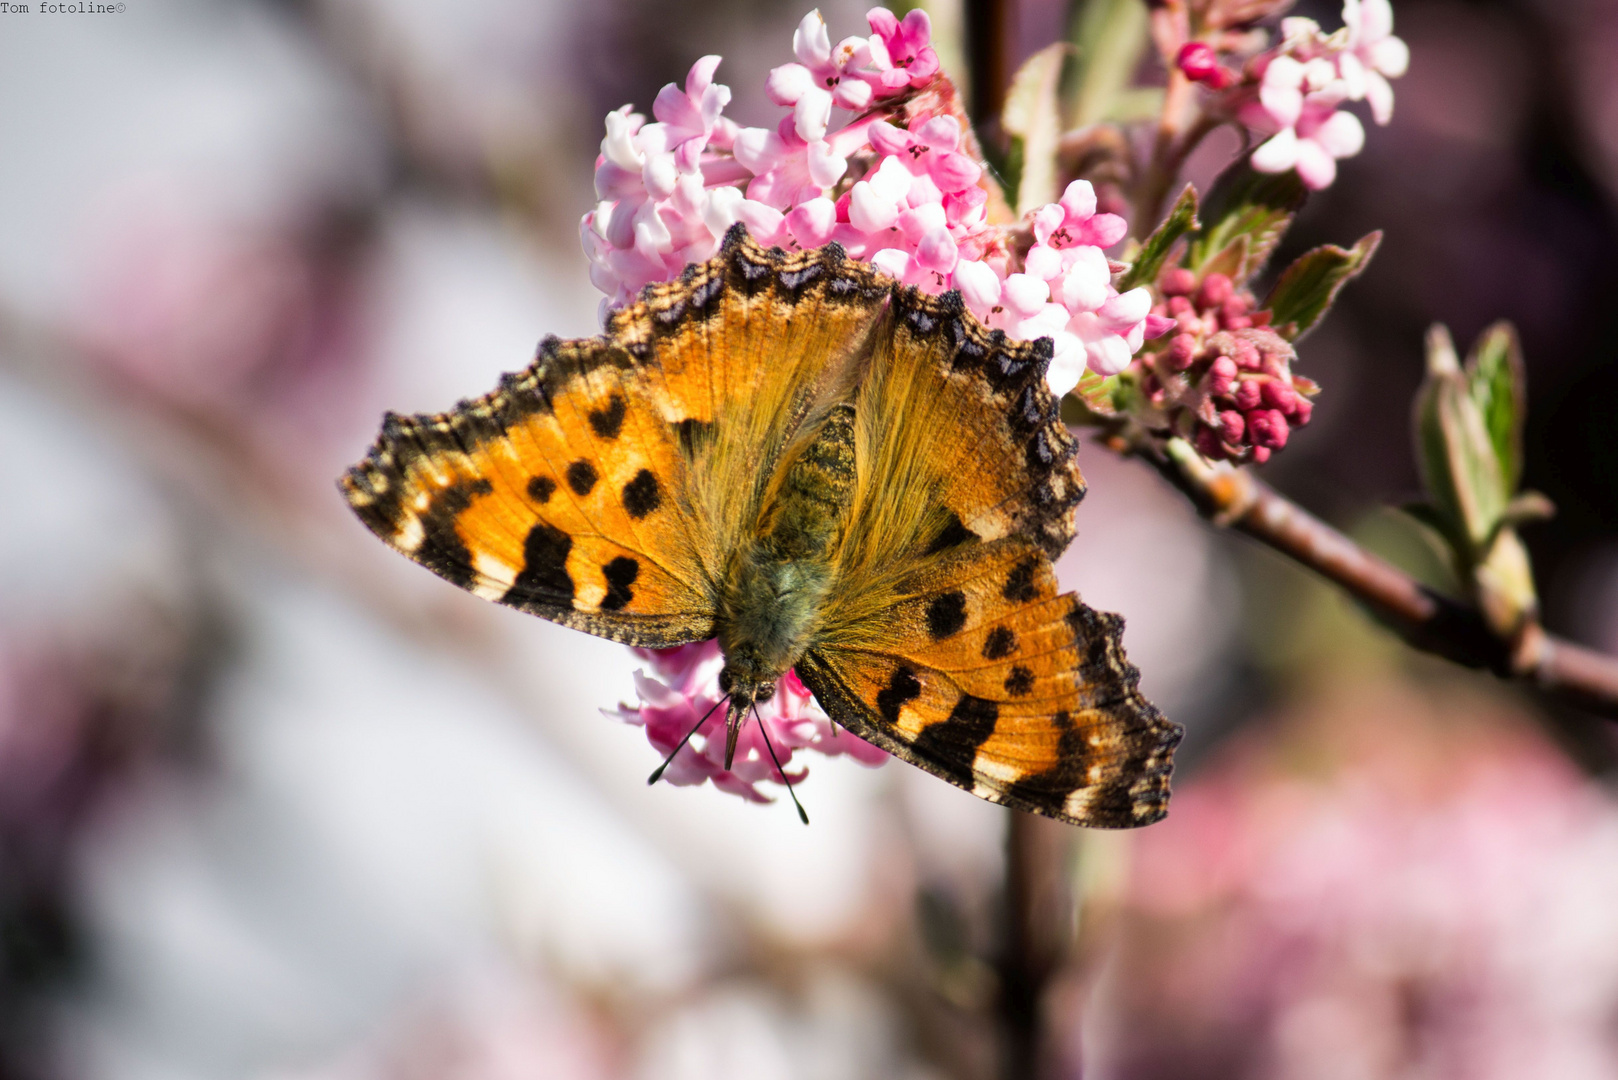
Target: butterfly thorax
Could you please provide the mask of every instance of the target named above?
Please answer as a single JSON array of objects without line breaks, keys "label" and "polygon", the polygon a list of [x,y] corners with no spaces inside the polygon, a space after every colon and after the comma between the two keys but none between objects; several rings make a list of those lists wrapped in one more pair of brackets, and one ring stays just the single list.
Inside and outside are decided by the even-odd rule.
[{"label": "butterfly thorax", "polygon": [[780,676],[797,662],[817,632],[824,601],[833,581],[832,554],[846,519],[855,484],[854,409],[845,404],[833,407],[781,471],[773,493],[764,506],[756,540],[739,550],[725,573],[719,611],[718,638],[726,660],[720,686],[731,698],[731,739],[752,702],[769,698]]}]

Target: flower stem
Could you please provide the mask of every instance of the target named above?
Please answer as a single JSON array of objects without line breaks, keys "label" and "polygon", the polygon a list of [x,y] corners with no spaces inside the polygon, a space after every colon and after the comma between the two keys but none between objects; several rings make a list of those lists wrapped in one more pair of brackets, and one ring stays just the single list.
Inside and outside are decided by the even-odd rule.
[{"label": "flower stem", "polygon": [[1149,161],[1135,186],[1132,231],[1137,237],[1149,234],[1159,221],[1169,194],[1178,184],[1180,171],[1186,159],[1201,141],[1222,122],[1199,107],[1196,95],[1196,85],[1169,62],[1167,84],[1156,135]]}]

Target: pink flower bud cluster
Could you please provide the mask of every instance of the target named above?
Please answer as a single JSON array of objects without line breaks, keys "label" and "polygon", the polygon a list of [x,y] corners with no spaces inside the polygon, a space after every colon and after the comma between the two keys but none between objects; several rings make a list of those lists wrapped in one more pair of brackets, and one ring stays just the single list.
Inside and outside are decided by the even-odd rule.
[{"label": "pink flower bud cluster", "polygon": [[1329,186],[1336,177],[1336,161],[1359,153],[1366,137],[1358,117],[1340,108],[1345,102],[1367,100],[1377,125],[1387,125],[1393,113],[1393,92],[1388,80],[1405,74],[1410,54],[1404,42],[1392,34],[1393,14],[1389,0],[1344,0],[1342,29],[1327,35],[1313,19],[1298,17],[1282,19],[1280,43],[1247,61],[1240,82],[1230,69],[1220,64],[1214,47],[1204,42],[1188,42],[1180,47],[1176,64],[1187,77],[1224,93],[1223,107],[1264,139],[1250,158],[1254,169],[1275,174],[1295,169],[1306,186],[1316,190]]},{"label": "pink flower bud cluster", "polygon": [[1291,345],[1268,327],[1269,311],[1255,311],[1251,294],[1235,287],[1228,276],[1213,272],[1199,282],[1191,271],[1176,266],[1161,274],[1158,291],[1165,297],[1154,309],[1154,314],[1173,320],[1175,330],[1160,347],[1141,356],[1140,390],[1151,407],[1145,419],[1188,438],[1202,455],[1212,460],[1262,463],[1287,443],[1291,430],[1309,423],[1316,384],[1291,372],[1296,355]]},{"label": "pink flower bud cluster", "polygon": [[[717,788],[755,802],[773,801],[756,786],[764,781],[798,783],[808,775],[808,769],[788,770],[796,751],[814,751],[830,757],[844,754],[865,765],[877,765],[888,759],[886,752],[835,726],[817,706],[808,690],[792,670],[783,675],[772,698],[758,704],[759,720],[749,716],[739,736],[731,770],[724,769],[726,709],[717,679],[724,662],[716,640],[661,650],[633,649],[652,666],[654,676],[638,670],[635,677],[639,706],[623,705],[605,714],[644,728],[650,744],[666,758],[705,714],[709,714],[694,737],[682,746],[661,778],[678,786],[695,786],[711,780]],[[767,727],[769,746],[759,723]],[[778,771],[771,747],[782,768]]]},{"label": "pink flower bud cluster", "polygon": [[[580,223],[593,281],[607,296],[601,315],[629,302],[645,284],[676,278],[686,264],[714,255],[728,227],[741,220],[758,243],[808,250],[832,242],[897,279],[935,294],[955,288],[978,318],[1016,338],[1052,337],[1055,349],[1048,380],[1058,396],[1074,388],[1085,367],[1107,376],[1122,370],[1149,333],[1150,292],[1141,288],[1121,297],[1111,281],[1113,268],[1101,250],[1122,240],[1128,227],[1117,215],[1100,214],[1089,182],[1071,184],[1060,202],[1038,209],[1032,221],[1036,244],[1020,259],[1004,228],[987,222],[988,181],[958,120],[947,108],[954,91],[924,97],[915,92],[942,82],[925,12],[913,10],[901,21],[881,7],[868,14],[872,35],[846,38],[834,47],[818,10],[803,18],[794,37],[795,61],[772,70],[766,89],[772,101],[790,111],[775,128],[738,128],[721,114],[731,93],[712,81],[719,57],[705,57],[693,67],[683,90],[668,84],[654,102],[654,124],[625,107],[609,115],[596,172],[597,205]],[[834,108],[856,114],[840,129],[832,126]]]}]

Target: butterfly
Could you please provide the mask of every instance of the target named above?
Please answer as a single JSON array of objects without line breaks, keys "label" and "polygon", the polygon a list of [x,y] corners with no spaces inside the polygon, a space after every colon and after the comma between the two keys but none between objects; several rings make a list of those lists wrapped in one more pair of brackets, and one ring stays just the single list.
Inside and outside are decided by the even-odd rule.
[{"label": "butterfly", "polygon": [[954,292],[932,297],[851,259],[836,244],[797,254],[762,248],[737,224],[714,256],[613,314],[601,337],[542,341],[536,361],[486,396],[433,416],[386,415],[378,441],[339,483],[357,517],[388,545],[458,586],[483,597],[604,638],[653,649],[719,638],[730,746],[747,713],[792,668],[835,723],[904,760],[993,802],[1086,826],[1137,827],[1164,816],[1179,728],[1145,699],[1121,645],[1122,621],[1059,591],[1052,563],[1074,537],[1073,511],[1085,491],[1070,434],[1045,383],[1051,341],[1018,342],[982,327]]}]

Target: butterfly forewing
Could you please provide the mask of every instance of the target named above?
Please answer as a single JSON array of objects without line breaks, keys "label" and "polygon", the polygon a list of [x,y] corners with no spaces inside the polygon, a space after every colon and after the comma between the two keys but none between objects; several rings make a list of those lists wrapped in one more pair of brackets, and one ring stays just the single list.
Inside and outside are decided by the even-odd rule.
[{"label": "butterfly forewing", "polygon": [[601,339],[564,343],[550,339],[531,368],[507,378],[496,392],[437,416],[390,417],[369,456],[344,477],[342,490],[359,517],[389,545],[461,587],[483,596],[604,637],[647,646],[671,645],[713,636],[712,585],[699,555],[700,523],[688,509],[686,462],[654,406],[630,356]]}]

